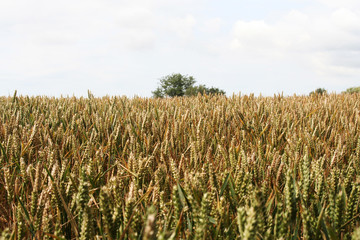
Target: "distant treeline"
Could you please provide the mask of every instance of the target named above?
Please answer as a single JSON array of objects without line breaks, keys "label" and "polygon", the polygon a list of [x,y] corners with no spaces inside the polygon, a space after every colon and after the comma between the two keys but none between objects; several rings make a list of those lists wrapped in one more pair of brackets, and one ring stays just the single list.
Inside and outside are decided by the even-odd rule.
[{"label": "distant treeline", "polygon": [[[310,94],[308,95],[321,94],[319,95],[327,94],[327,90],[324,88],[318,88],[314,91],[310,92]],[[352,87],[347,89],[346,90],[346,91],[341,92],[344,93],[351,93],[349,94],[355,93],[359,93],[360,91],[360,87]]]}]

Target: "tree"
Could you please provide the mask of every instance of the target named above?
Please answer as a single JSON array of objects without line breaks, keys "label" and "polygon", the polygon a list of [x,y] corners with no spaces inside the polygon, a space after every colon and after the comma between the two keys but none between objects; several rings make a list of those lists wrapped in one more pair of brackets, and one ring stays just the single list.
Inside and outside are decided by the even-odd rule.
[{"label": "tree", "polygon": [[326,95],[327,93],[326,89],[322,88],[317,88],[316,90],[311,92],[310,95],[310,96],[315,94],[318,95]]},{"label": "tree", "polygon": [[206,95],[215,94],[219,94],[224,95],[225,91],[219,89],[214,87],[208,88],[204,85],[194,86],[196,82],[193,76],[182,75],[179,73],[168,75],[160,79],[160,86],[156,90],[152,92],[153,96],[157,98],[181,96],[195,96],[200,93],[201,94],[208,94]]},{"label": "tree", "polygon": [[165,76],[160,79],[160,85],[156,90],[152,92],[155,98],[156,97],[162,97],[167,96],[171,97],[180,96],[184,96],[187,89],[191,87],[196,83],[195,79],[191,76],[184,75],[184,76],[178,73],[177,74],[173,74]]},{"label": "tree", "polygon": [[346,89],[347,90],[343,93],[351,93],[349,94],[356,93],[360,93],[360,87],[354,87]]},{"label": "tree", "polygon": [[226,93],[225,91],[218,88],[212,87],[208,89],[207,88],[207,93],[208,95],[213,94],[225,95]]},{"label": "tree", "polygon": [[199,94],[199,93],[202,95],[206,94],[207,95],[214,95],[218,94],[221,95],[225,95],[225,91],[219,89],[214,87],[208,88],[204,85],[201,85],[197,86],[191,87],[187,89],[185,95],[188,96],[195,96]]}]

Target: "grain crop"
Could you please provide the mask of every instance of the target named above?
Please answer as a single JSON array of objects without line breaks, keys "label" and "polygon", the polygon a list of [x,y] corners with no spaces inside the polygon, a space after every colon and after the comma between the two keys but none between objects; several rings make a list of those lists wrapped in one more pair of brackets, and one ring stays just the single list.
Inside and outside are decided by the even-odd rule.
[{"label": "grain crop", "polygon": [[0,239],[250,239],[360,239],[360,94],[336,94],[286,97],[278,95],[272,97],[238,96],[203,96],[167,99],[112,97],[95,98],[90,92],[88,97],[32,97],[24,96],[0,97]]}]

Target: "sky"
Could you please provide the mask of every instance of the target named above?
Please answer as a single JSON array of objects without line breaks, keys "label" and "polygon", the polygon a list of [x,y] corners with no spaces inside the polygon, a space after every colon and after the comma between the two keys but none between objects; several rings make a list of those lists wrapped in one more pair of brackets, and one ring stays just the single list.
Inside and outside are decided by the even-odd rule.
[{"label": "sky", "polygon": [[275,94],[294,95],[308,94],[317,88],[324,88],[331,92],[339,93],[350,87],[360,86],[360,0],[171,0],[64,0],[60,1],[46,0],[0,0],[0,96],[11,96],[16,89],[19,95],[76,96],[87,96],[88,89],[96,96],[132,96],[150,97],[158,85],[160,78],[173,73],[193,76],[198,84],[204,84],[209,87],[213,86],[225,90],[228,96],[235,94],[252,94],[270,96]]}]

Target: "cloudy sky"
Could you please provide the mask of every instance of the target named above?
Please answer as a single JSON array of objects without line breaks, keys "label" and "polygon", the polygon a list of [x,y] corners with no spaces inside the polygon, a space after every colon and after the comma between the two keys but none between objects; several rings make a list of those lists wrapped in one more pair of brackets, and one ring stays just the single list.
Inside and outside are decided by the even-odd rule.
[{"label": "cloudy sky", "polygon": [[325,88],[331,92],[340,92],[351,86],[360,86],[360,0],[171,0],[64,0],[60,1],[44,0],[1,0],[0,8],[0,95],[11,96],[16,89],[21,95],[47,95],[56,96],[65,95],[86,96],[88,88],[95,96],[114,95],[140,96],[149,97],[157,85],[160,77],[173,73],[193,75],[198,83],[221,88],[229,95],[233,93],[273,95],[282,92],[287,95],[298,94],[306,94],[319,87]]}]

